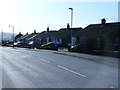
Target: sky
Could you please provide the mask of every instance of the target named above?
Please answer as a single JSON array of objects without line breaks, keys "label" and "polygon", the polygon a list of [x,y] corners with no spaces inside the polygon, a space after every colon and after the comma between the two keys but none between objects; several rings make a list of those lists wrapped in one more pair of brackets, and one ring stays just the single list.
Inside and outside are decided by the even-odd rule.
[{"label": "sky", "polygon": [[14,32],[17,33],[21,32],[21,33],[25,34],[26,32],[31,33],[35,30],[38,32],[41,32],[47,30],[48,25],[51,31],[52,30],[58,30],[61,28],[65,28],[67,27],[67,23],[71,24],[71,12],[69,9],[69,7],[73,8],[73,27],[83,27],[83,28],[91,24],[101,23],[101,19],[104,18],[106,18],[107,22],[117,22],[118,20],[118,0],[112,1],[114,0],[90,0],[88,3],[88,0],[81,0],[83,1],[77,0],[61,0],[57,1],[53,0],[47,1],[49,0],[0,0],[0,29],[5,32],[11,32],[12,34],[12,27],[9,27],[9,25],[15,26],[14,27]]}]

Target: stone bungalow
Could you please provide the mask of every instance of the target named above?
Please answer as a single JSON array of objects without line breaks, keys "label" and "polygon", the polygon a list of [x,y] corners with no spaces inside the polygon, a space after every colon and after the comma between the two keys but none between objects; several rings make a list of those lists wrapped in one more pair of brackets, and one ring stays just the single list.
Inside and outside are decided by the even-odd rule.
[{"label": "stone bungalow", "polygon": [[35,32],[37,31],[35,29],[34,32],[30,34],[26,33],[26,35],[24,35],[17,39],[17,41],[20,41],[22,43],[26,43],[27,44],[32,40],[28,39],[32,37],[37,34],[39,34]]},{"label": "stone bungalow", "polygon": [[47,31],[44,31],[35,35],[34,37],[31,37],[31,41],[34,42],[38,42],[40,45],[45,44],[49,42],[53,42],[55,44],[59,43],[58,42],[57,35],[57,31],[56,30],[52,30],[50,31],[48,26]]},{"label": "stone bungalow", "polygon": [[[67,47],[69,43],[70,45],[71,41],[71,28],[60,28],[62,29],[58,30],[57,35],[58,39],[61,40],[61,46]],[[79,28],[72,28],[72,45],[75,45],[77,41],[77,37],[75,36],[74,38],[73,35],[75,34],[79,31],[83,30],[84,29],[77,27]]]},{"label": "stone bungalow", "polygon": [[102,23],[100,24],[92,24],[88,26],[85,28],[84,29],[84,30],[79,31],[75,34],[72,36],[79,38],[78,40],[79,44],[80,45],[82,49],[93,49],[97,50],[95,49],[100,50],[120,50],[120,35],[119,37],[120,33],[120,22],[109,23],[105,23],[107,22],[103,19],[102,18]]},{"label": "stone bungalow", "polygon": [[22,37],[24,35],[20,33],[22,32],[19,32],[19,34],[15,36],[14,42],[18,42],[18,38]]}]

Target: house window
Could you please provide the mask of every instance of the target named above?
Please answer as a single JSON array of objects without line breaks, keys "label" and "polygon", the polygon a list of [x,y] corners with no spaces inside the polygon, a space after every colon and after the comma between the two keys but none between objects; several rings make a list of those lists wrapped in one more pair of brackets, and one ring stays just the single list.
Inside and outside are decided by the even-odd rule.
[{"label": "house window", "polygon": [[97,45],[99,49],[101,46],[101,41],[99,36],[97,39]]},{"label": "house window", "polygon": [[86,43],[86,37],[84,36],[82,37],[80,37],[80,43]]},{"label": "house window", "polygon": [[59,43],[61,44],[62,43],[62,39],[59,39]]},{"label": "house window", "polygon": [[47,37],[47,44],[49,41],[49,37]]},{"label": "house window", "polygon": [[42,43],[42,41],[43,40],[39,39],[40,43]]},{"label": "house window", "polygon": [[114,40],[114,46],[120,46],[120,40],[117,36]]},{"label": "house window", "polygon": [[76,37],[72,37],[72,45],[73,47],[76,43]]}]

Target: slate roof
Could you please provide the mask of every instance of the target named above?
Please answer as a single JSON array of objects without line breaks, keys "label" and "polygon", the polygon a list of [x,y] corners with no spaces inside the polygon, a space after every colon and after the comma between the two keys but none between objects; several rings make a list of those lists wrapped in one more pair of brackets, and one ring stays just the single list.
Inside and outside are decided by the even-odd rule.
[{"label": "slate roof", "polygon": [[50,32],[46,31],[44,31],[36,35],[36,38],[42,38],[53,37],[57,37],[57,31],[48,31]]},{"label": "slate roof", "polygon": [[111,33],[115,34],[114,35],[119,33],[120,35],[120,22],[115,22],[117,23],[113,23],[99,24],[91,24],[85,28],[84,29],[84,30],[79,31],[75,34],[73,35],[76,36],[90,36],[88,37],[96,36],[100,36],[98,35],[102,36],[100,35],[106,35]]},{"label": "slate roof", "polygon": [[[57,34],[59,35],[57,35],[59,39],[60,38],[64,38],[69,36],[70,38],[71,32],[71,28],[67,29],[68,28],[63,28],[59,30]],[[83,30],[82,29],[82,28],[77,27],[79,28],[72,28],[72,35],[73,35],[79,31]]]},{"label": "slate roof", "polygon": [[15,36],[15,40],[16,40],[24,35],[20,33]]},{"label": "slate roof", "polygon": [[[112,33],[113,33],[113,35],[117,34],[119,33],[120,35],[120,22],[116,22],[112,23],[98,24],[91,24],[85,28],[83,29],[79,27],[77,28],[72,28],[72,36],[78,37],[83,36],[88,36],[90,37],[102,35],[106,35]],[[71,28],[67,29],[68,28],[62,28],[57,31],[55,30],[49,31],[44,31],[40,33],[33,33],[26,35],[21,36],[18,40],[26,39],[27,40],[34,38],[39,38],[43,39],[49,37],[53,38],[51,37],[59,38],[64,39],[62,38],[70,37],[71,33]]]},{"label": "slate roof", "polygon": [[39,33],[30,33],[32,34],[24,35],[17,40],[23,40],[23,39],[27,40],[37,34]]}]

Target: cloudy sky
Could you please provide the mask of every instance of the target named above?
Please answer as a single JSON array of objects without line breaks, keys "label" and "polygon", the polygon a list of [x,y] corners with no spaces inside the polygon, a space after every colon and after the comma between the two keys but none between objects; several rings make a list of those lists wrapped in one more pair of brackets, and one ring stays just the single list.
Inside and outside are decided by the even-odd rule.
[{"label": "cloudy sky", "polygon": [[57,30],[61,28],[65,28],[68,22],[69,24],[70,22],[70,13],[69,7],[72,7],[74,15],[73,16],[73,27],[84,27],[90,24],[99,23],[102,18],[106,18],[107,20],[107,22],[117,22],[118,20],[118,0],[102,0],[104,1],[98,0],[90,0],[88,3],[88,0],[81,0],[83,1],[77,0],[36,0],[0,0],[0,29],[1,29],[5,32],[12,32],[12,27],[9,27],[9,24],[10,25],[14,26],[15,30],[15,33],[20,33],[18,32],[24,33],[28,32],[29,33],[33,32],[33,31],[35,28],[37,32],[40,32],[46,30],[47,26],[49,26],[50,30]]}]

